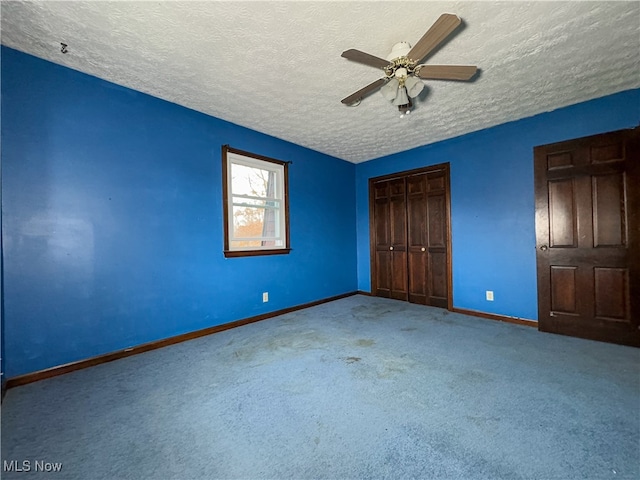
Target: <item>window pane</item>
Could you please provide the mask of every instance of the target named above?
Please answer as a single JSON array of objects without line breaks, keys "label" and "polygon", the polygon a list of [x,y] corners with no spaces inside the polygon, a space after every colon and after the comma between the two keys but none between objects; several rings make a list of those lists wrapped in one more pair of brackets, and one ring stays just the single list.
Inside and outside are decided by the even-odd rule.
[{"label": "window pane", "polygon": [[258,240],[245,240],[239,241],[233,240],[230,245],[232,249],[252,249],[267,248],[271,247],[275,248],[284,246],[283,241],[279,240],[262,241]]},{"label": "window pane", "polygon": [[273,239],[280,236],[280,231],[279,218],[276,211],[268,209],[233,206],[233,238],[252,239],[252,238],[264,240]]},{"label": "window pane", "polygon": [[231,248],[237,249],[253,247],[254,248],[258,248],[262,246],[260,241],[252,240],[254,241],[250,241],[244,240],[246,241],[232,241],[231,244]]},{"label": "window pane", "polygon": [[268,170],[251,167],[234,163],[231,165],[232,185],[232,192],[236,195],[243,195],[263,197],[274,196],[276,189],[276,176],[274,172]]}]

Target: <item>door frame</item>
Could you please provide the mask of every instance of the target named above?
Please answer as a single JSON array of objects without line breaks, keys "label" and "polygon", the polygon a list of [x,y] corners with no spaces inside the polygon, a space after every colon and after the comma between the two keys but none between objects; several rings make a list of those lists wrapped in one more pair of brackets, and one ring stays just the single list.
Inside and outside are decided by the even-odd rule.
[{"label": "door frame", "polygon": [[445,207],[447,219],[447,226],[446,230],[447,238],[446,242],[447,252],[446,259],[447,281],[447,311],[453,311],[452,245],[451,224],[451,203],[450,172],[450,162],[444,162],[439,164],[407,170],[370,178],[368,182],[369,208],[369,235],[371,296],[377,290],[376,273],[375,248],[374,195],[373,184],[377,182],[413,175],[439,171],[445,171]]}]

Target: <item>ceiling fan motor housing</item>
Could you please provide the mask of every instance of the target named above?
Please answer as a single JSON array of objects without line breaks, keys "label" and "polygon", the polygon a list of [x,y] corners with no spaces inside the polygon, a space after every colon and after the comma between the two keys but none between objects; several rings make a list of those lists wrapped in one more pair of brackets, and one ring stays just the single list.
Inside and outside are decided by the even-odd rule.
[{"label": "ceiling fan motor housing", "polygon": [[407,42],[399,42],[394,45],[390,53],[386,58],[387,60],[391,61],[397,58],[406,57],[411,49],[411,45]]}]

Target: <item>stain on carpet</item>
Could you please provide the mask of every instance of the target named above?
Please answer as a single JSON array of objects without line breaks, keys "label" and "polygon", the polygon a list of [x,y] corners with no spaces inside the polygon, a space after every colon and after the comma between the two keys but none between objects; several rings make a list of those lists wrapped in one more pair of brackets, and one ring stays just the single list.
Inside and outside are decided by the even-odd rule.
[{"label": "stain on carpet", "polygon": [[370,320],[378,319],[382,319],[386,315],[393,312],[392,310],[380,306],[372,305],[360,305],[351,308],[351,312],[355,318],[360,318]]},{"label": "stain on carpet", "polygon": [[466,418],[471,422],[480,427],[488,426],[490,425],[494,426],[500,423],[501,417],[494,416],[474,415],[466,415]]},{"label": "stain on carpet", "polygon": [[389,360],[377,370],[377,377],[382,379],[386,379],[394,377],[395,375],[402,374],[407,372],[411,365],[403,361],[393,360]]},{"label": "stain on carpet", "polygon": [[366,363],[362,362],[361,367],[352,371],[352,374],[359,378],[364,380],[379,379],[392,380],[397,376],[406,374],[415,367],[416,362],[405,354],[398,356],[391,354],[382,355],[377,354],[372,357],[368,357]]},{"label": "stain on carpet", "polygon": [[429,317],[431,321],[432,320],[441,323],[450,325],[454,325],[455,321],[446,317],[447,314],[448,316],[448,312],[444,313],[439,314],[441,315],[433,315]]},{"label": "stain on carpet", "polygon": [[373,346],[376,342],[372,339],[359,339],[354,343],[358,346],[363,347],[368,347]]},{"label": "stain on carpet", "polygon": [[321,333],[314,330],[309,330],[302,332],[288,332],[268,340],[265,346],[268,349],[273,351],[286,350],[297,350],[302,351],[320,348],[328,343],[329,341],[326,336]]},{"label": "stain on carpet", "polygon": [[351,364],[354,363],[359,362],[361,359],[361,357],[351,357],[353,356],[344,358],[345,363]]},{"label": "stain on carpet", "polygon": [[323,349],[329,344],[330,340],[323,334],[314,329],[310,329],[305,331],[283,331],[275,336],[267,339],[260,339],[256,338],[246,342],[243,346],[237,347],[233,353],[234,358],[242,361],[261,364],[270,363],[278,360],[290,354],[302,355],[309,351],[314,350]]}]

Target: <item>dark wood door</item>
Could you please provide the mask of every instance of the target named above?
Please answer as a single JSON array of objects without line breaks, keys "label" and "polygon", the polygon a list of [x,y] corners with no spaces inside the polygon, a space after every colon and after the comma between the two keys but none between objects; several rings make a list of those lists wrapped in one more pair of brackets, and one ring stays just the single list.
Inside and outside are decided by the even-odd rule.
[{"label": "dark wood door", "polygon": [[375,219],[374,236],[374,247],[376,268],[375,277],[376,290],[374,295],[402,300],[408,300],[406,267],[407,263],[406,219],[406,182],[403,177],[390,180],[373,183],[374,210],[373,215]]},{"label": "dark wood door", "polygon": [[538,147],[534,148],[535,168],[537,262],[539,317],[539,330],[544,331],[622,344],[640,346],[639,316],[640,288],[639,282],[640,252],[640,176],[639,129],[635,128]]},{"label": "dark wood door", "polygon": [[407,176],[408,257],[409,302],[448,308],[448,225],[447,194],[448,178],[446,169],[443,169]]},{"label": "dark wood door", "polygon": [[451,309],[449,243],[449,187],[448,164],[413,171],[396,174],[390,178],[386,177],[370,180],[372,272],[372,293],[376,295]]},{"label": "dark wood door", "polygon": [[408,229],[408,278],[409,302],[428,305],[429,295],[428,262],[428,214],[427,210],[428,192],[427,173],[407,177],[407,207]]}]

